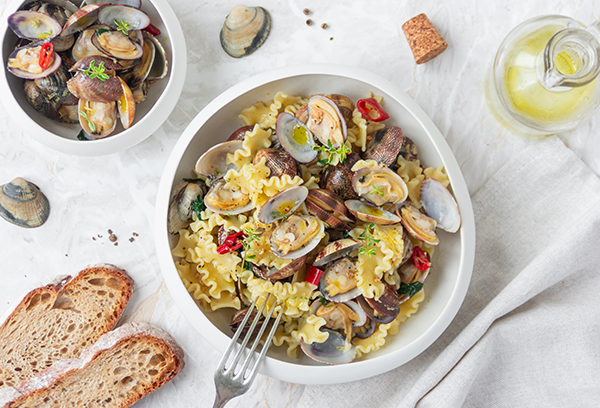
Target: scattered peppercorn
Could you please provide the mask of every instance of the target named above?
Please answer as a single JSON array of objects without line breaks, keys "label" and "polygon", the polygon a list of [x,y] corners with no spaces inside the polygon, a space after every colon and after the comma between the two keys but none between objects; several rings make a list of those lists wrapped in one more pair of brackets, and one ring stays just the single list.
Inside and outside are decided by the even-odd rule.
[{"label": "scattered peppercorn", "polygon": [[118,242],[116,242],[115,241],[114,246],[118,246]]},{"label": "scattered peppercorn", "polygon": [[113,231],[110,229],[109,228],[107,232],[110,234],[113,234]]},{"label": "scattered peppercorn", "polygon": [[303,12],[305,15],[309,15],[310,14],[310,10],[307,8],[306,7],[303,11]]},{"label": "scattered peppercorn", "polygon": [[130,238],[129,239],[130,242],[134,242],[136,240],[132,237]]},{"label": "scattered peppercorn", "polygon": [[321,26],[322,29],[327,29],[328,27],[327,23],[323,23]]},{"label": "scattered peppercorn", "polygon": [[306,24],[309,26],[311,26],[313,23],[311,19],[307,19],[309,20],[306,20]]},{"label": "scattered peppercorn", "polygon": [[113,234],[112,233],[109,235],[109,239],[111,242],[115,242],[117,239],[117,237]]}]

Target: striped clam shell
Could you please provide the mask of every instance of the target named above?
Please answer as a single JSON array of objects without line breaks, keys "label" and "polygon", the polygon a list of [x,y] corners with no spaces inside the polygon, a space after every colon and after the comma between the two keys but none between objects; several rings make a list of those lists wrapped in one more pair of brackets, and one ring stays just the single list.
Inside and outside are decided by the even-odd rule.
[{"label": "striped clam shell", "polygon": [[48,200],[36,185],[20,177],[17,177],[9,183],[2,186],[0,190],[0,216],[9,222],[22,227],[29,228],[38,227],[48,219],[50,208]]},{"label": "striped clam shell", "polygon": [[267,10],[262,7],[247,7],[238,5],[233,8],[227,17],[220,33],[220,41],[223,48],[231,57],[238,58],[252,54],[255,51],[264,43],[269,34],[271,26],[271,18]]}]

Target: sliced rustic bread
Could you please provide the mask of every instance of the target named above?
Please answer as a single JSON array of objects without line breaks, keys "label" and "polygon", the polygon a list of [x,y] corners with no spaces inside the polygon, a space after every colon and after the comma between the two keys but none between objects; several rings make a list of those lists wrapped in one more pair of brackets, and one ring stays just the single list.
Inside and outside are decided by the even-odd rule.
[{"label": "sliced rustic bread", "polygon": [[28,293],[9,315],[0,328],[0,388],[17,385],[31,378],[61,358],[78,358],[83,349],[95,343],[101,335],[113,329],[130,299],[132,293],[133,281],[125,271],[112,265],[104,264],[84,269],[74,278],[67,276],[56,282],[35,289]]},{"label": "sliced rustic bread", "polygon": [[16,387],[0,390],[0,408],[42,408],[51,407],[55,408],[90,407],[118,408],[127,407],[172,379],[184,367],[183,351],[166,331],[150,324],[134,322],[126,324],[100,337],[97,343],[84,350],[78,359],[60,360],[37,376]]}]

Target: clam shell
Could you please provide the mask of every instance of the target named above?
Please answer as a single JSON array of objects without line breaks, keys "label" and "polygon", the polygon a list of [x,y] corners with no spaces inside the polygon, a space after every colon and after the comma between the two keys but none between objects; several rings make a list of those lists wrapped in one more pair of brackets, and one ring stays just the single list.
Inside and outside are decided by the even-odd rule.
[{"label": "clam shell", "polygon": [[330,99],[322,95],[313,95],[308,102],[308,118],[306,125],[317,139],[325,146],[331,141],[333,147],[338,148],[347,140],[347,125],[337,105]]},{"label": "clam shell", "polygon": [[344,200],[342,199],[334,193],[325,189],[310,189],[307,199],[326,211],[331,213],[342,222],[353,222],[352,216],[350,214],[344,204]]},{"label": "clam shell", "polygon": [[281,177],[286,174],[293,178],[298,174],[299,167],[293,157],[284,151],[279,149],[271,148],[266,149],[262,149],[257,152],[253,160],[253,164],[258,164],[264,157],[265,161],[265,164],[271,171],[270,177]]},{"label": "clam shell", "polygon": [[358,200],[346,200],[345,204],[349,211],[357,218],[363,221],[382,225],[395,224],[401,222],[401,218],[396,215],[374,205],[369,203]]},{"label": "clam shell", "polygon": [[81,8],[69,18],[66,22],[63,27],[62,35],[64,36],[73,34],[78,32],[84,30],[96,22],[99,10],[104,6],[104,3],[100,3],[98,4],[88,4]]},{"label": "clam shell", "polygon": [[376,205],[380,206],[387,203],[398,204],[404,202],[408,197],[408,188],[405,182],[398,174],[386,167],[371,166],[359,169],[354,175],[353,180],[353,185],[354,189],[358,195]]},{"label": "clam shell", "polygon": [[408,161],[414,161],[418,159],[418,152],[417,148],[415,144],[411,139],[404,135],[402,146],[399,155]]},{"label": "clam shell", "polygon": [[304,255],[294,260],[287,265],[278,270],[275,268],[271,268],[270,270],[266,271],[254,264],[252,264],[252,268],[254,273],[261,278],[267,280],[275,281],[279,280],[284,279],[294,274],[302,268],[306,262],[308,255]]},{"label": "clam shell", "polygon": [[312,359],[319,362],[332,365],[350,363],[356,358],[356,350],[353,345],[348,351],[345,347],[346,343],[346,339],[343,335],[336,331],[325,328],[319,330],[329,333],[328,339],[322,343],[316,343],[308,344],[301,340],[301,348],[306,355]]},{"label": "clam shell", "polygon": [[11,14],[8,18],[8,25],[18,37],[28,39],[33,41],[46,40],[50,40],[60,35],[62,28],[61,24],[54,18],[42,12],[27,10],[22,10]]},{"label": "clam shell", "polygon": [[243,148],[243,142],[238,140],[236,141],[229,141],[218,144],[214,146],[201,155],[197,161],[195,166],[195,170],[197,174],[213,179],[221,178],[226,174],[229,169],[235,169],[236,167],[234,163],[227,164],[227,155]]},{"label": "clam shell", "polygon": [[[319,290],[327,300],[338,303],[348,301],[356,298],[361,295],[361,290],[356,286],[356,282],[350,282],[354,287],[349,287],[347,291],[338,293],[332,295],[327,289],[329,282],[338,278],[340,273],[350,271],[353,277],[357,271],[354,263],[348,258],[340,258],[330,264],[325,271],[319,283]],[[343,280],[338,280],[338,282],[348,282],[347,275],[342,275]]]},{"label": "clam shell", "polygon": [[[284,259],[294,259],[301,256],[305,255],[312,251],[320,242],[324,234],[324,224],[319,220],[311,216],[298,216],[294,215],[287,220],[283,222],[274,230],[269,239],[270,243],[270,247],[273,253],[278,257]],[[311,218],[319,223],[319,229],[316,235],[303,244],[303,246],[295,250],[290,250],[287,254],[283,254],[280,250],[277,244],[273,241],[273,235],[275,235],[278,227],[279,228],[287,222],[292,222],[294,217],[307,219]]]},{"label": "clam shell", "polygon": [[163,47],[160,41],[159,41],[152,35],[145,31],[144,30],[143,35],[145,42],[149,42],[153,45],[155,50],[154,55],[153,61],[148,74],[147,78],[151,83],[159,80],[165,78],[168,72],[168,61],[166,56],[166,52]]},{"label": "clam shell", "polygon": [[[204,203],[207,208],[216,213],[228,215],[236,215],[251,210],[255,206],[248,196],[239,191],[235,191],[224,188],[225,182],[220,180],[219,182],[213,183],[205,196]],[[248,199],[249,201],[245,204],[239,201],[239,198]],[[237,194],[236,198],[231,196]]]},{"label": "clam shell", "polygon": [[436,230],[437,222],[433,219],[422,213],[415,207],[409,204],[405,204],[399,208],[397,207],[398,214],[401,218],[402,224],[411,235],[418,240],[426,243],[430,245],[439,245],[439,239],[436,234]]},{"label": "clam shell", "polygon": [[[13,67],[7,66],[7,70],[17,77],[25,79],[33,79],[42,78],[47,76],[53,73],[59,69],[62,63],[61,57],[55,52],[53,53],[54,59],[53,63],[40,73],[34,73],[21,69],[17,67]],[[8,64],[11,64],[11,59],[16,59],[19,52],[29,49],[42,46],[41,45],[32,43],[16,49],[9,55],[9,60]]]},{"label": "clam shell", "polygon": [[190,223],[192,219],[193,207],[193,203],[197,196],[198,197],[202,198],[205,193],[201,184],[182,180],[174,189],[174,194],[170,202],[169,208],[168,229],[171,234],[177,234],[181,229],[185,229]]},{"label": "clam shell", "polygon": [[[396,316],[389,315],[391,316],[380,315],[379,313],[375,313],[375,309],[369,304],[363,296],[357,298],[358,303],[365,312],[370,319],[377,323],[386,324],[390,323],[394,320]],[[398,307],[400,303],[398,299]]]},{"label": "clam shell", "polygon": [[380,130],[376,132],[368,137],[370,139],[366,151],[362,154],[363,160],[374,160],[387,166],[390,167],[395,163],[403,145],[403,134],[401,128],[393,125],[392,127]]},{"label": "clam shell", "polygon": [[267,10],[262,7],[247,7],[239,5],[234,7],[226,18],[220,33],[220,40],[222,48],[232,57],[237,58],[249,55],[256,51],[264,42],[269,34],[271,26],[271,18]]},{"label": "clam shell", "polygon": [[29,228],[38,227],[48,219],[50,208],[48,200],[36,185],[20,177],[17,177],[9,183],[2,186],[0,192],[0,216],[9,222],[22,227]]},{"label": "clam shell", "polygon": [[150,24],[150,20],[149,16],[138,8],[120,4],[115,4],[111,5],[105,5],[99,9],[97,18],[99,22],[117,30],[118,26],[115,21],[123,21],[129,24],[128,31],[140,30],[144,29]]},{"label": "clam shell", "polygon": [[352,183],[354,174],[351,170],[351,168],[360,158],[357,153],[352,153],[347,156],[345,163],[334,166],[329,166],[326,171],[320,183],[320,187],[334,193],[343,200],[354,199],[358,199],[358,196],[354,190]]},{"label": "clam shell", "polygon": [[276,134],[279,142],[285,151],[291,155],[296,160],[301,163],[309,163],[316,159],[318,155],[317,151],[313,149],[315,145],[313,137],[311,132],[305,124],[288,112],[283,112],[278,115],[276,125]]},{"label": "clam shell", "polygon": [[239,128],[231,134],[227,140],[228,141],[243,141],[245,138],[246,132],[250,132],[254,129],[254,125],[246,125],[248,126],[243,126]]},{"label": "clam shell", "polygon": [[453,196],[443,184],[437,180],[431,178],[427,178],[422,182],[420,194],[420,200],[427,215],[432,218],[437,222],[437,227],[452,233],[455,233],[459,229],[461,222],[460,212],[457,204]]},{"label": "clam shell", "polygon": [[123,92],[122,96],[117,100],[117,106],[120,118],[122,124],[124,129],[128,129],[133,122],[135,115],[135,102],[133,94],[131,90],[127,84],[119,77],[117,77],[121,83],[122,88]]},{"label": "clam shell", "polygon": [[271,198],[262,206],[257,215],[259,221],[264,224],[270,224],[278,220],[293,214],[306,199],[309,191],[305,186],[295,186],[287,189],[277,194]]},{"label": "clam shell", "polygon": [[346,238],[332,242],[325,247],[317,256],[313,264],[316,267],[320,267],[338,259],[349,255],[355,250],[359,248],[363,244],[360,242],[350,238]]},{"label": "clam shell", "polygon": [[[36,111],[53,120],[60,122],[72,122],[71,118],[64,112],[66,106],[76,105],[78,101],[76,97],[69,92],[67,88],[67,82],[70,75],[65,65],[63,63],[60,68],[52,74],[45,77],[32,80],[25,80],[23,83],[23,88],[26,100],[32,105]],[[76,117],[74,123],[79,122]]]},{"label": "clam shell", "polygon": [[323,222],[327,223],[329,227],[341,231],[347,231],[352,228],[333,214],[328,212],[312,201],[306,200],[305,203],[306,207],[310,214],[311,214],[322,220]]},{"label": "clam shell", "polygon": [[[78,103],[79,122],[82,128],[87,135],[95,139],[100,139],[108,136],[115,130],[117,121],[117,110],[115,101],[106,103],[102,102],[93,102],[80,99]],[[86,115],[88,119],[86,119],[82,113]],[[94,126],[89,125],[91,121]]]},{"label": "clam shell", "polygon": [[[100,36],[97,31],[92,34],[91,41],[95,48],[109,57],[121,60],[136,60],[142,57],[144,52],[142,46],[136,42],[130,37],[125,35],[119,31],[111,31],[105,32]],[[118,40],[119,44],[118,47],[114,46]],[[105,46],[102,45],[102,41],[105,41]],[[107,47],[112,44],[112,48]]]}]

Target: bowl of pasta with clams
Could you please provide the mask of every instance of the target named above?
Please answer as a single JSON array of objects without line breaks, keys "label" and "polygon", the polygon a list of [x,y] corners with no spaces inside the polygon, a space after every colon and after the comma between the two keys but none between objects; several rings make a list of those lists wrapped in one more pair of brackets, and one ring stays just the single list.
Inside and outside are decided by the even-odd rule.
[{"label": "bowl of pasta with clams", "polygon": [[183,88],[187,61],[187,54],[184,35],[176,15],[166,0],[130,0],[102,2],[98,0],[11,0],[2,17],[0,32],[3,51],[4,74],[0,76],[0,88],[3,96],[2,101],[7,111],[32,138],[53,150],[79,156],[94,156],[110,154],[125,150],[141,142],[158,130],[175,107]]},{"label": "bowl of pasta with clams", "polygon": [[[406,94],[384,78],[363,70],[335,65],[301,65],[265,72],[233,86],[208,104],[188,126],[171,153],[162,176],[156,204],[155,237],[160,264],[167,287],[192,328],[222,354],[246,314],[279,316],[272,344],[260,369],[262,374],[293,383],[328,384],[354,381],[386,372],[413,359],[433,343],[450,324],[463,302],[471,278],[475,247],[475,230],[471,201],[462,173],[445,139],[420,107]],[[247,313],[253,301],[262,312]]]}]

